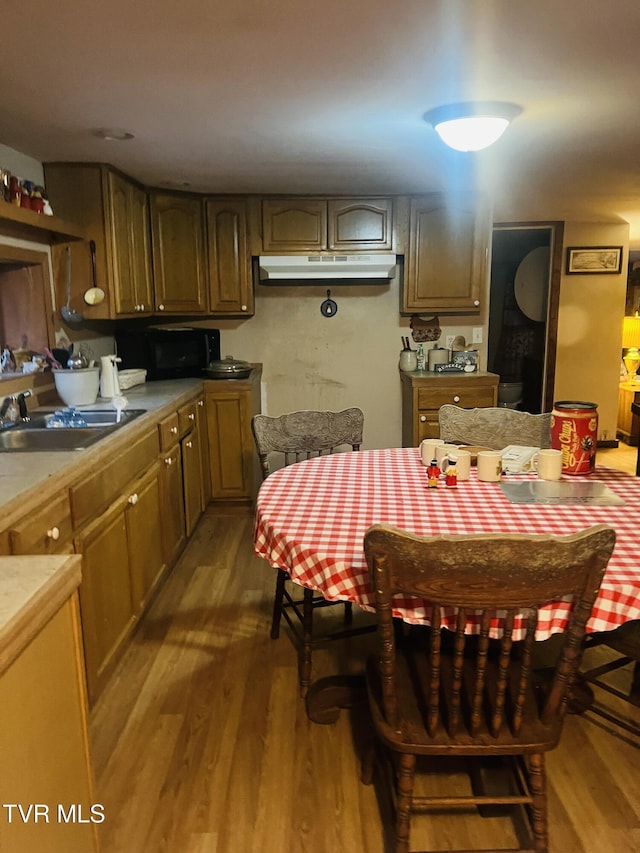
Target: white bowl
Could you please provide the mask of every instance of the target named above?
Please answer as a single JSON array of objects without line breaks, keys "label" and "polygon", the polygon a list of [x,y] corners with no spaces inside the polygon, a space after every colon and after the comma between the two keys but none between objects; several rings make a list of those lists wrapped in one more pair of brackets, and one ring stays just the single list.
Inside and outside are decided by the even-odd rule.
[{"label": "white bowl", "polygon": [[96,402],[99,386],[99,367],[69,370],[54,370],[53,374],[57,392],[61,400],[68,406],[89,405]]}]

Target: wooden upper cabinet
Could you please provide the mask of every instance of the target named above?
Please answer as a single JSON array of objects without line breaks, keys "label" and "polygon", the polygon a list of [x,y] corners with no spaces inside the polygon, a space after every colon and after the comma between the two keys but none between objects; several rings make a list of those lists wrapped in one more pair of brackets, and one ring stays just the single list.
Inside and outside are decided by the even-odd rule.
[{"label": "wooden upper cabinet", "polygon": [[328,238],[327,249],[335,251],[352,250],[393,250],[393,200],[389,198],[372,199],[328,200]]},{"label": "wooden upper cabinet", "polygon": [[296,251],[309,251],[327,249],[327,201],[322,199],[291,199],[263,199],[262,204],[262,241],[263,251],[273,252]]},{"label": "wooden upper cabinet", "polygon": [[[71,244],[72,264],[72,305],[80,305],[84,316],[91,321],[152,313],[154,307],[149,238],[148,196],[143,188],[111,168],[101,164],[49,163],[44,166],[47,189],[52,205],[58,212],[85,228],[87,241]],[[65,299],[66,256],[64,247],[56,247],[52,256],[58,302]],[[82,294],[93,286],[92,261],[89,244],[92,239],[95,244],[96,284],[105,291],[105,299],[97,305],[88,305],[82,301]]]},{"label": "wooden upper cabinet", "polygon": [[110,172],[107,175],[110,210],[114,285],[116,314],[150,314],[154,308],[153,288],[151,276],[148,201],[146,193],[141,189],[126,181],[116,173]]},{"label": "wooden upper cabinet", "polygon": [[393,200],[389,198],[313,199],[290,198],[286,199],[262,199],[262,248],[264,252],[353,251],[392,250],[394,238],[394,219]]},{"label": "wooden upper cabinet", "polygon": [[218,315],[251,316],[254,312],[254,304],[251,259],[248,236],[248,214],[247,201],[243,199],[207,199],[206,210],[210,313]]},{"label": "wooden upper cabinet", "polygon": [[203,206],[200,198],[183,195],[167,195],[153,192],[151,196],[152,249],[156,310],[167,314],[191,314],[206,313],[208,309],[206,294],[206,259],[204,247]]},{"label": "wooden upper cabinet", "polygon": [[439,312],[455,314],[480,314],[483,308],[481,299],[489,272],[488,261],[491,232],[491,214],[485,200],[471,195],[452,200],[436,195],[411,198],[407,261],[401,309],[404,313],[421,312]]}]

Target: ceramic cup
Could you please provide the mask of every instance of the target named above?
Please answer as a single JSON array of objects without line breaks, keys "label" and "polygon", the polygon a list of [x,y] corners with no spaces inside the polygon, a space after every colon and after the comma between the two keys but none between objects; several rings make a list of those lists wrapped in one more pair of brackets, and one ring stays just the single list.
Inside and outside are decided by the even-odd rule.
[{"label": "ceramic cup", "polygon": [[500,481],[502,470],[502,455],[501,451],[480,451],[477,455],[477,471],[479,480],[487,482],[495,482]]},{"label": "ceramic cup", "polygon": [[435,452],[437,447],[445,443],[442,439],[429,438],[431,439],[424,439],[420,444],[420,453],[422,464],[426,466],[430,465],[435,456]]},{"label": "ceramic cup", "polygon": [[438,466],[443,471],[443,460],[451,454],[457,455],[458,451],[458,445],[442,443],[435,447],[435,456]]},{"label": "ceramic cup", "polygon": [[471,463],[471,452],[456,448],[456,451],[452,451],[443,458],[442,463],[443,472],[446,472],[447,466],[454,464],[457,469],[457,481],[465,481],[469,479]]},{"label": "ceramic cup", "polygon": [[533,469],[537,472],[538,478],[550,481],[560,480],[562,475],[562,451],[558,449],[542,449],[533,457],[532,464]]}]

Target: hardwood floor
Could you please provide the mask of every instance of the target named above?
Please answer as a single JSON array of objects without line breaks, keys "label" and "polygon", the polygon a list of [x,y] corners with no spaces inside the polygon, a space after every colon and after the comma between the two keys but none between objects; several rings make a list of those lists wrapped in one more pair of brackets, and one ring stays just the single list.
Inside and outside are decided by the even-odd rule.
[{"label": "hardwood floor", "polygon": [[[367,729],[365,713],[343,711],[336,725],[324,726],[310,723],[298,691],[295,653],[284,626],[279,640],[271,641],[269,631],[275,571],[252,554],[252,517],[207,515],[134,637],[133,644],[91,714],[91,733],[96,779],[96,799],[105,806],[106,822],[100,827],[102,853],[348,853],[383,853],[388,811],[375,790],[359,782],[359,756]],[[551,851],[558,853],[622,853],[640,850],[640,741],[588,711],[583,717],[568,716],[560,747],[548,755]],[[455,818],[439,815],[421,818],[412,834],[412,847],[446,849],[454,844],[507,846],[514,843],[510,820],[461,813]],[[367,635],[314,652],[314,676],[360,670],[376,636]],[[640,724],[640,710],[618,701],[618,710]],[[458,783],[456,774],[439,775],[435,784]],[[621,682],[630,677],[627,670],[613,676]],[[611,707],[616,699],[603,699]]]}]

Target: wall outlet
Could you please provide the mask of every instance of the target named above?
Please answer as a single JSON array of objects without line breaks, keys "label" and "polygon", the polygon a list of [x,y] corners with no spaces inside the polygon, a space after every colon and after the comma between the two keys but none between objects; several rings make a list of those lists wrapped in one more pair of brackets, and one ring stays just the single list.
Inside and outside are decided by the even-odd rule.
[{"label": "wall outlet", "polygon": [[483,343],[483,327],[473,327],[472,332],[472,343]]},{"label": "wall outlet", "polygon": [[445,348],[451,350],[452,348],[455,337],[454,335],[447,335],[445,338]]}]

